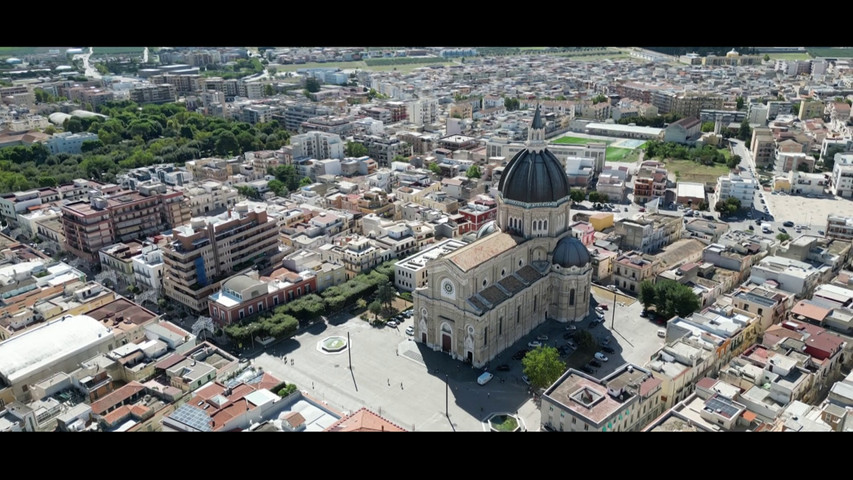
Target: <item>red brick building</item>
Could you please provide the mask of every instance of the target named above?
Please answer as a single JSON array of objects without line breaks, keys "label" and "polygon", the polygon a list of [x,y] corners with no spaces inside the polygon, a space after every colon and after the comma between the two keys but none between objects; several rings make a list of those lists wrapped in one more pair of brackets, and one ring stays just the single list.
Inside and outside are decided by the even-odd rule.
[{"label": "red brick building", "polygon": [[244,318],[276,307],[307,294],[317,291],[316,276],[311,272],[304,272],[300,275],[284,269],[277,269],[270,277],[259,277],[244,274],[236,275],[223,282],[221,290],[209,297],[208,306],[209,315],[220,326],[227,325]]}]

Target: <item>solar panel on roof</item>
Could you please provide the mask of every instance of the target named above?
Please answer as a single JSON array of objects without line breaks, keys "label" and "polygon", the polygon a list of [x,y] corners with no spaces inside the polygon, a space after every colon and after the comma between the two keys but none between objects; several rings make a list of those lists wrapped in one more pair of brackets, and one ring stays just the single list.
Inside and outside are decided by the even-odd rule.
[{"label": "solar panel on roof", "polygon": [[200,431],[211,431],[210,422],[210,418],[206,412],[190,405],[185,404],[178,408],[175,412],[170,415],[170,418],[189,426]]}]

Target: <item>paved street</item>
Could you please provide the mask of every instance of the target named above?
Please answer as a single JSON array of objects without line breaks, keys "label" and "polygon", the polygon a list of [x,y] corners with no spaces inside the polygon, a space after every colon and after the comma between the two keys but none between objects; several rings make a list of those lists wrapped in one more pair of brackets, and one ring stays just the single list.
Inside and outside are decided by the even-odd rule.
[{"label": "paved street", "polygon": [[[396,328],[375,328],[357,318],[338,324],[317,325],[294,338],[275,345],[253,359],[253,363],[285,381],[292,382],[308,394],[339,410],[348,412],[366,406],[408,430],[423,431],[484,431],[485,425],[481,420],[494,412],[518,412],[528,430],[538,430],[540,422],[539,411],[527,393],[527,386],[520,381],[521,369],[519,361],[515,361],[510,372],[496,372],[496,377],[484,386],[477,385],[476,378],[481,372],[412,341],[404,333],[411,320]],[[321,340],[332,335],[347,336],[351,339],[352,370],[348,369],[350,352],[332,354],[323,352],[318,345]],[[449,419],[445,416],[445,374],[447,374]],[[281,359],[287,356],[287,366]]]}]

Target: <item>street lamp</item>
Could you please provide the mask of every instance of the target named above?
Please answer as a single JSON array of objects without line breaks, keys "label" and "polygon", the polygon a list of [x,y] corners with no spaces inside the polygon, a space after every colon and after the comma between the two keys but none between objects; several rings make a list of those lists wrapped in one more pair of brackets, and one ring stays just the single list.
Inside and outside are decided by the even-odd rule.
[{"label": "street lamp", "polygon": [[616,302],[617,294],[615,290],[611,293],[613,293],[613,303],[612,310],[611,325],[611,329],[614,329],[615,319]]},{"label": "street lamp", "polygon": [[445,373],[446,391],[446,417],[450,418],[449,417],[449,388],[448,375],[449,374]]}]

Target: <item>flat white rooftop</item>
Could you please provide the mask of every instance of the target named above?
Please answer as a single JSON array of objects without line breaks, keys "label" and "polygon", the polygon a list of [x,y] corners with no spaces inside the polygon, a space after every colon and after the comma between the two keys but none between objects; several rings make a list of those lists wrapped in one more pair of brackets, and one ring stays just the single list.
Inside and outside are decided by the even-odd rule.
[{"label": "flat white rooftop", "polygon": [[52,321],[42,326],[25,332],[0,343],[0,373],[9,383],[13,384],[33,373],[80,351],[111,339],[111,331],[100,322],[86,315],[78,315]]}]

